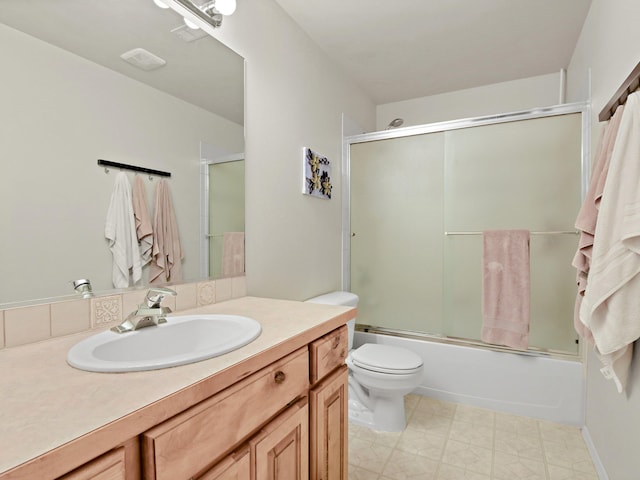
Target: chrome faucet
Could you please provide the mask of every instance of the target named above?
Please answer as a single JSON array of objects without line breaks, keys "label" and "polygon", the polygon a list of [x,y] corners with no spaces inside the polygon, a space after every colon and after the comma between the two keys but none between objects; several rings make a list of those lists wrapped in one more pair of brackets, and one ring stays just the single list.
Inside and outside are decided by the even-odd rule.
[{"label": "chrome faucet", "polygon": [[89,279],[78,279],[70,282],[72,285],[75,291],[81,294],[83,298],[91,298],[93,295],[91,284]]},{"label": "chrome faucet", "polygon": [[111,332],[122,333],[134,331],[145,327],[158,325],[167,322],[165,315],[171,313],[171,309],[160,305],[165,296],[169,295],[174,296],[178,294],[170,288],[156,287],[158,288],[152,288],[147,292],[144,303],[139,305],[135,311],[128,315],[126,319],[119,325],[111,328]]}]

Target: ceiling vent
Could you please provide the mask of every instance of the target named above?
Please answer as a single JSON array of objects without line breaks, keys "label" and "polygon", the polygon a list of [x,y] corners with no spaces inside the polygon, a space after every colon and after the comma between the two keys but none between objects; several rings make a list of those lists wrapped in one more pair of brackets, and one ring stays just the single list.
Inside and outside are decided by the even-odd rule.
[{"label": "ceiling vent", "polygon": [[136,48],[124,53],[119,57],[138,68],[147,71],[155,70],[165,65],[166,61],[161,58],[142,48]]}]

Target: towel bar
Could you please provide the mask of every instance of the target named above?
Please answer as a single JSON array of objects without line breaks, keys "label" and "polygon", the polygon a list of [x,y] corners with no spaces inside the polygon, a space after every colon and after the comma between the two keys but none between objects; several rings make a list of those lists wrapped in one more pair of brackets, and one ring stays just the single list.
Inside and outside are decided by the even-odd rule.
[{"label": "towel bar", "polygon": [[[576,235],[580,232],[576,231],[531,231],[530,234],[535,235],[555,235],[574,234]],[[471,231],[467,232],[459,231],[454,231],[450,232],[446,231],[443,233],[447,236],[452,235],[480,235],[484,232],[478,231],[477,232]]]}]

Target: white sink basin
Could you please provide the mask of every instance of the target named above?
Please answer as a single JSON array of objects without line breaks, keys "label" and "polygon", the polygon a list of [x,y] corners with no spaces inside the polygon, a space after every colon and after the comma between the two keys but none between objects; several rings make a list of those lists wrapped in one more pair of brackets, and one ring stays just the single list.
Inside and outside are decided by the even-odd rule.
[{"label": "white sink basin", "polygon": [[167,317],[167,322],[158,326],[145,327],[133,332],[119,333],[105,331],[82,340],[70,349],[67,356],[67,361],[71,366],[83,370],[97,372],[122,372],[152,370],[193,363],[230,352],[250,343],[261,334],[261,325],[253,319],[240,315],[191,315]]}]

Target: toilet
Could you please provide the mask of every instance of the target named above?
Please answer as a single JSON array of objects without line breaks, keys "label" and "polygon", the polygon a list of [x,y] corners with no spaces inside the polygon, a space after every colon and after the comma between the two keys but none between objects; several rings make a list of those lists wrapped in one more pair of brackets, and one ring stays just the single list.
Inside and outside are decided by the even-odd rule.
[{"label": "toilet", "polygon": [[[403,431],[406,425],[404,396],[414,390],[421,382],[424,366],[420,356],[409,350],[394,346],[368,343],[353,350],[353,342],[356,319],[347,322],[349,351],[346,362],[349,369],[349,422],[376,430],[394,432]],[[336,291],[306,300],[314,303],[357,307],[359,298],[355,293]]]}]

